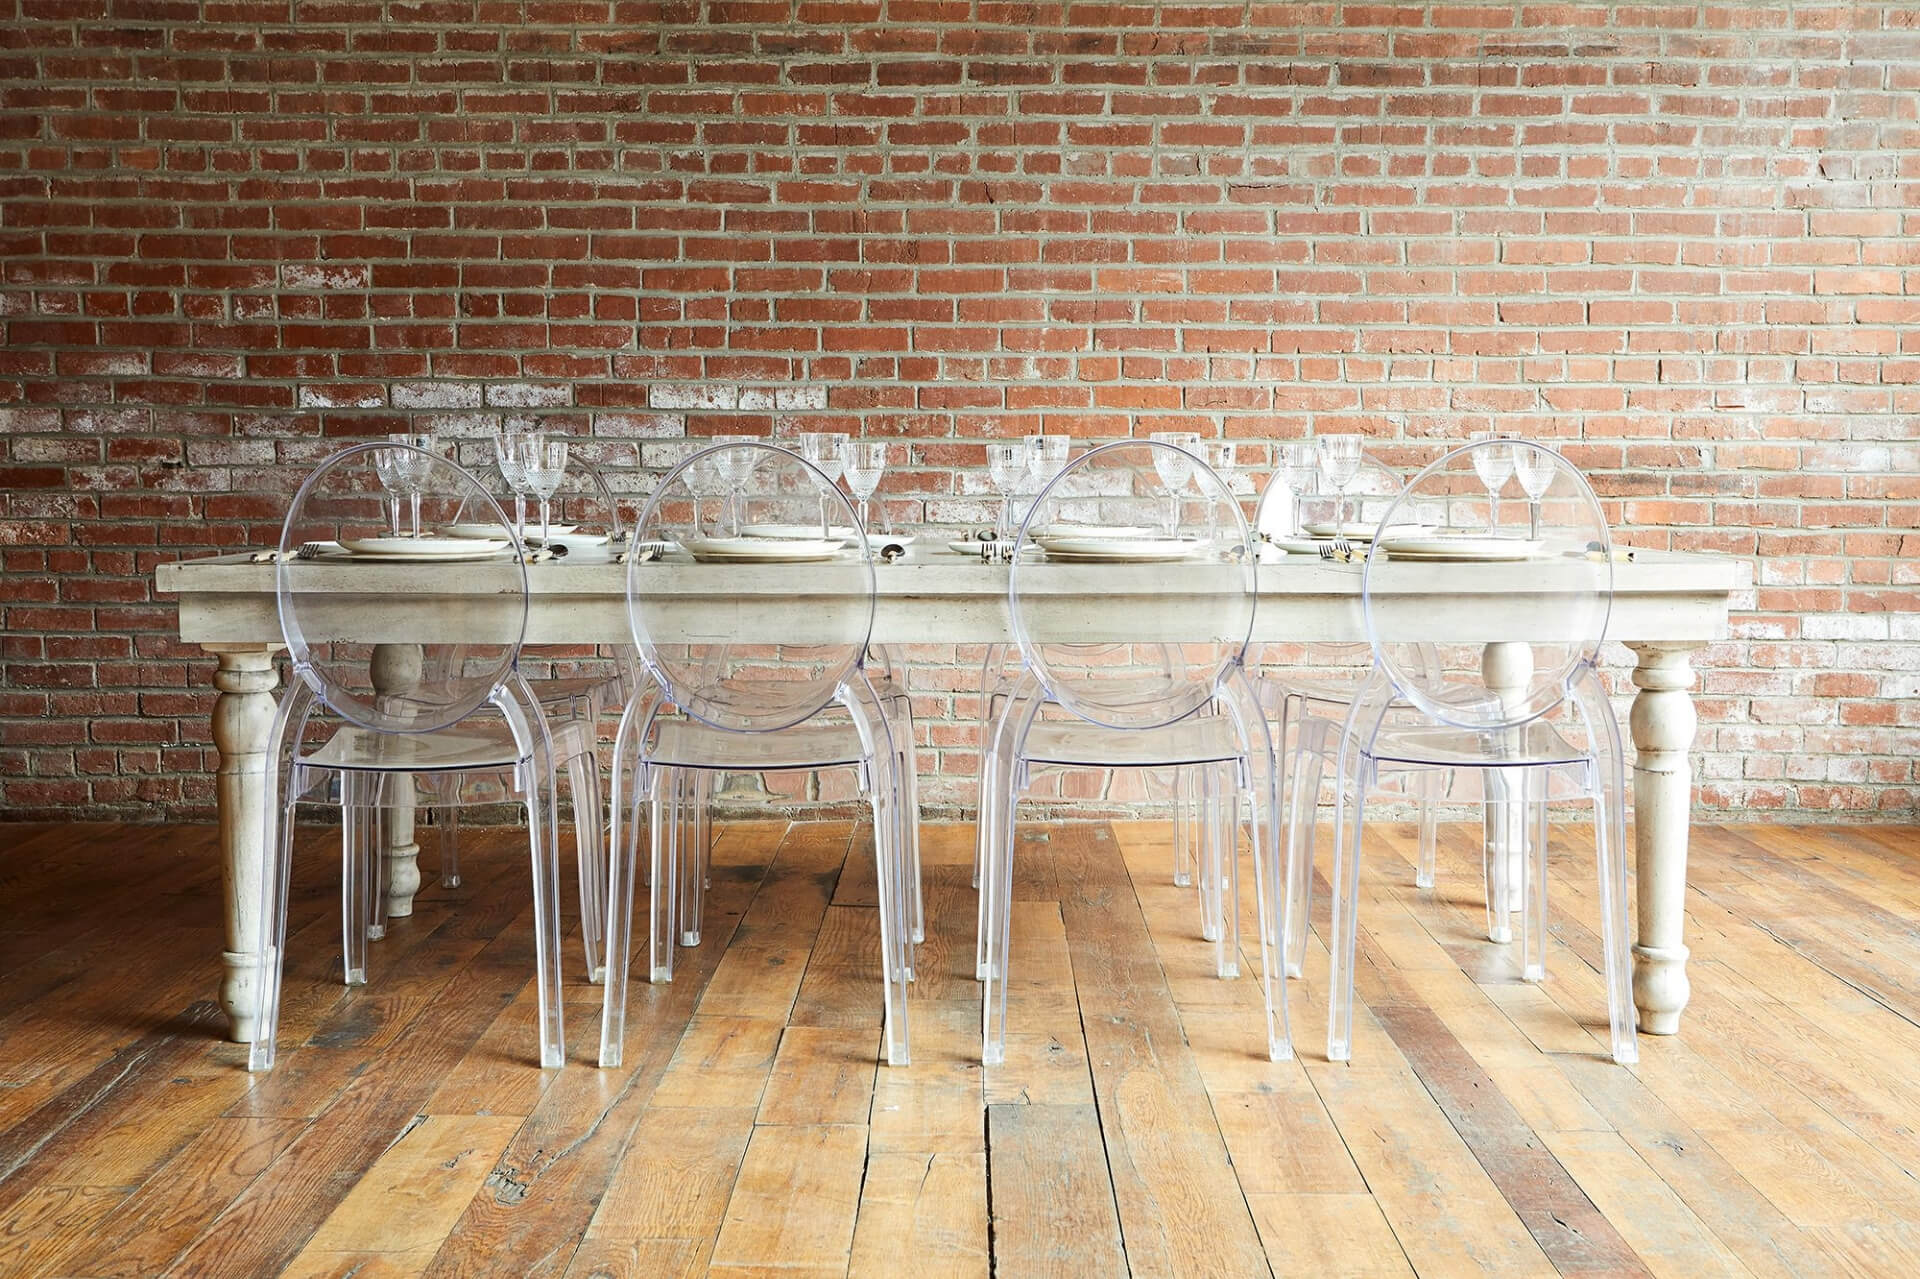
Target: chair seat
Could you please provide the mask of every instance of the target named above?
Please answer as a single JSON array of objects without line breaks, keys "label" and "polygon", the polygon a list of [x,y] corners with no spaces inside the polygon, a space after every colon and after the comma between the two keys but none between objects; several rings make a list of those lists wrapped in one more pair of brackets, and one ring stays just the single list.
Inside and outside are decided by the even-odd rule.
[{"label": "chair seat", "polygon": [[1229,762],[1243,757],[1231,716],[1223,715],[1193,715],[1166,727],[1142,730],[1108,728],[1082,720],[1036,723],[1030,731],[1021,755],[1031,763],[1067,766],[1156,766]]},{"label": "chair seat", "polygon": [[[350,771],[423,773],[511,768],[523,760],[506,723],[468,720],[454,727],[435,732],[416,734],[382,733],[345,724],[321,747],[299,758],[300,766]],[[583,748],[579,725],[559,725],[550,729],[558,758],[566,758]]]},{"label": "chair seat", "polygon": [[1383,728],[1375,735],[1371,756],[1381,762],[1457,767],[1534,767],[1576,764],[1589,759],[1589,753],[1567,741],[1552,724],[1539,719],[1519,728],[1487,731],[1434,725]]},{"label": "chair seat", "polygon": [[728,732],[693,722],[678,720],[659,723],[647,754],[648,762],[659,766],[742,771],[826,768],[859,764],[864,757],[858,733],[850,723],[808,723],[776,732]]}]

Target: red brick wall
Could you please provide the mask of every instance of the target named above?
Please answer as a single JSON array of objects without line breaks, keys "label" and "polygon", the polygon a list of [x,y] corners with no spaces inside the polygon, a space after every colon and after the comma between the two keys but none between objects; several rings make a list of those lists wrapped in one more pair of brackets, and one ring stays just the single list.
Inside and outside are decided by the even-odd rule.
[{"label": "red brick wall", "polygon": [[[643,470],[658,470],[702,432],[814,426],[905,437],[913,458],[886,486],[901,515],[980,521],[979,437],[1043,427],[1091,439],[1178,426],[1255,441],[1358,429],[1408,468],[1488,425],[1553,438],[1588,467],[1630,542],[1729,552],[1755,566],[1731,639],[1702,655],[1701,797],[1708,810],[1912,815],[1920,660],[1920,392],[1920,11],[1907,4],[1017,4],[924,0],[693,3],[297,0],[0,0],[0,606],[0,810],[9,815],[207,813],[209,661],[171,640],[172,609],[148,590],[155,563],[259,539],[298,470],[345,438],[409,426],[478,436],[509,416],[637,447]],[[933,722],[926,766],[969,771],[969,729]],[[922,650],[929,711],[971,678]],[[935,777],[929,802],[958,803],[966,787]]]}]

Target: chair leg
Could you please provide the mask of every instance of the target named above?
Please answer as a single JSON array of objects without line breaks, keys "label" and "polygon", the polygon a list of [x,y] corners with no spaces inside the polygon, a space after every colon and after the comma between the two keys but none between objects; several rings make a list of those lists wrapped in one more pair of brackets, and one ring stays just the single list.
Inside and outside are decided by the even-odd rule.
[{"label": "chair leg", "polygon": [[373,868],[382,854],[375,848],[377,827],[365,793],[365,779],[350,773],[342,776],[343,805],[342,816],[342,904],[343,982],[348,985],[361,985],[366,983],[367,943],[372,921],[373,901],[378,892]]},{"label": "chair leg", "polygon": [[1204,765],[1180,771],[1189,782],[1178,811],[1186,817],[1187,847],[1197,846],[1195,862],[1199,877],[1198,899],[1201,921],[1200,931],[1203,940],[1219,944],[1223,935],[1220,891],[1224,870],[1217,828],[1215,768]]},{"label": "chair leg", "polygon": [[566,761],[573,800],[577,870],[579,885],[582,939],[589,983],[605,979],[605,904],[607,865],[602,799],[597,758],[585,754]]},{"label": "chair leg", "polygon": [[1017,794],[1008,778],[1008,788],[999,802],[992,862],[986,872],[992,880],[984,889],[986,954],[983,964],[985,987],[983,994],[983,1064],[991,1066],[1005,1063],[1006,995],[1010,972],[1010,926],[1012,891],[1012,870]]},{"label": "chair leg", "polygon": [[1487,888],[1487,937],[1496,944],[1506,944],[1512,941],[1510,917],[1511,896],[1510,879],[1511,860],[1508,856],[1508,783],[1502,769],[1483,769],[1483,858]]},{"label": "chair leg", "polygon": [[675,945],[675,916],[679,893],[679,816],[677,800],[679,781],[677,770],[656,767],[652,772],[652,820],[650,824],[651,867],[650,912],[650,982],[671,982]]},{"label": "chair leg", "polygon": [[700,945],[702,917],[707,869],[704,772],[699,770],[678,770],[679,783],[676,789],[679,902],[677,907],[680,945],[692,947]]},{"label": "chair leg", "polygon": [[462,880],[459,868],[459,806],[450,805],[443,809],[444,820],[441,829],[441,884],[443,888],[456,888],[461,886]]},{"label": "chair leg", "polygon": [[[1189,817],[1192,798],[1192,781],[1188,770],[1176,766],[1172,771],[1172,882],[1179,887],[1192,886],[1195,859]],[[1203,908],[1203,936],[1205,931]]]},{"label": "chair leg", "polygon": [[1216,849],[1214,860],[1217,873],[1215,895],[1220,936],[1216,949],[1217,975],[1223,979],[1235,979],[1239,976],[1240,942],[1239,909],[1238,791],[1232,776],[1225,771],[1225,765],[1208,768],[1209,786],[1208,806],[1212,840]]},{"label": "chair leg", "polygon": [[1351,1059],[1354,971],[1356,959],[1358,884],[1370,763],[1363,757],[1358,763],[1349,798],[1347,778],[1342,778],[1336,793],[1334,875],[1332,887],[1332,968],[1329,984],[1329,1029],[1327,1054],[1329,1061],[1346,1061]]},{"label": "chair leg", "polygon": [[883,1026],[888,1066],[903,1067],[910,1064],[906,985],[910,978],[910,943],[905,939],[910,930],[911,896],[900,879],[909,859],[909,851],[900,844],[900,784],[891,759],[874,762],[869,790],[873,814],[876,895],[879,924],[884,1007]]},{"label": "chair leg", "polygon": [[[603,1015],[599,1063],[602,1068],[618,1068],[623,1061],[624,1023],[631,957],[633,909],[642,810],[645,800],[640,769],[635,767],[630,787],[631,813],[610,851],[607,888],[607,969],[603,999]],[[659,813],[655,812],[655,826],[659,824]]]},{"label": "chair leg", "polygon": [[1319,793],[1325,757],[1319,750],[1297,749],[1287,757],[1293,761],[1286,780],[1287,822],[1286,868],[1287,874],[1285,917],[1287,934],[1285,941],[1285,972],[1290,978],[1302,976],[1310,924],[1314,861],[1314,835]]},{"label": "chair leg", "polygon": [[[249,1047],[248,1070],[261,1072],[272,1068],[276,1055],[275,1044],[281,1001],[294,822],[294,804],[289,802],[270,814],[272,822],[267,831],[267,862],[261,885],[260,917],[262,942],[255,967],[255,987],[259,999],[255,1038]],[[297,779],[287,779],[286,795],[298,795]]]},{"label": "chair leg", "polygon": [[526,787],[529,848],[532,875],[536,954],[536,988],[539,1007],[539,1057],[541,1068],[559,1068],[564,1062],[565,1041],[563,1019],[561,933],[559,907],[559,880],[555,791],[551,766],[529,769],[540,776]]},{"label": "chair leg", "polygon": [[1436,881],[1437,843],[1437,815],[1447,776],[1439,769],[1422,769],[1416,781],[1416,789],[1418,809],[1418,845],[1415,883],[1418,888],[1432,888]]},{"label": "chair leg", "polygon": [[1520,823],[1523,829],[1531,825],[1524,863],[1524,897],[1522,913],[1522,976],[1525,981],[1538,982],[1544,980],[1547,937],[1548,806],[1547,801],[1550,778],[1547,769],[1529,769],[1523,777],[1522,788],[1525,798],[1521,812],[1533,821]]},{"label": "chair leg", "polygon": [[1595,840],[1605,975],[1608,991],[1611,1048],[1614,1062],[1625,1065],[1637,1063],[1636,1012],[1632,999],[1628,923],[1624,785],[1617,771],[1605,778],[1595,803]]}]

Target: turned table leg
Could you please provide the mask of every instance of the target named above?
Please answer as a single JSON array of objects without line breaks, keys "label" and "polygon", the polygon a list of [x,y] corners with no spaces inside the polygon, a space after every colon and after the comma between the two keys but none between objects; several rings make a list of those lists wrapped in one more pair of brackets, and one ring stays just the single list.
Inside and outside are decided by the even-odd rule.
[{"label": "turned table leg", "polygon": [[276,710],[274,646],[209,644],[203,647],[217,655],[219,665],[212,682],[219,693],[212,716],[212,740],[220,755],[216,789],[222,858],[225,935],[220,1001],[229,1021],[229,1038],[236,1042],[251,1042],[255,1034],[259,993],[254,982],[263,922],[259,917],[260,885],[266,858],[264,813],[266,769],[273,765],[266,755]]},{"label": "turned table leg", "polygon": [[1631,679],[1638,689],[1630,715],[1631,736],[1638,752],[1634,773],[1634,825],[1637,872],[1637,941],[1633,948],[1633,989],[1640,1031],[1652,1034],[1674,1034],[1691,991],[1685,969],[1689,952],[1683,943],[1686,863],[1691,809],[1691,772],[1688,754],[1697,726],[1690,690],[1693,678],[1689,659],[1700,643],[1629,642],[1638,660]]},{"label": "turned table leg", "polygon": [[[377,938],[385,934],[384,920],[411,916],[413,899],[420,886],[412,780],[409,776],[404,787],[397,788],[383,814],[386,834],[385,861],[385,910],[376,919],[370,935]],[[375,693],[396,693],[417,687],[422,677],[423,650],[418,644],[380,644],[373,647],[369,675]]]}]

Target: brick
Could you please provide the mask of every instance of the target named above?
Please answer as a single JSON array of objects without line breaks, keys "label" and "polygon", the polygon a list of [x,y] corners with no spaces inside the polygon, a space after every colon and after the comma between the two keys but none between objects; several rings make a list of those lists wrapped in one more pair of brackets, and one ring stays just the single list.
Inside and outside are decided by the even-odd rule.
[{"label": "brick", "polygon": [[[1802,702],[1838,707],[1839,727],[1909,732],[1920,646],[1920,345],[1912,218],[1889,179],[1920,164],[1901,93],[1920,83],[1902,64],[1849,66],[1877,16],[1840,6],[1772,10],[1720,0],[1677,9],[1449,4],[1016,8],[938,0],[808,0],[795,15],[760,0],[641,14],[602,5],[540,5],[505,23],[417,8],[404,24],[266,26],[158,0],[136,9],[168,28],[82,24],[86,52],[24,45],[3,89],[31,129],[0,127],[8,217],[0,232],[0,599],[12,611],[0,651],[0,734],[56,696],[135,696],[102,722],[170,724],[174,741],[205,743],[206,660],[171,641],[172,608],[148,598],[155,563],[266,537],[294,473],[345,441],[413,427],[479,440],[504,419],[617,444],[616,488],[638,496],[702,434],[839,429],[911,439],[918,455],[886,482],[893,516],[981,524],[992,514],[976,441],[1046,428],[1088,441],[1177,425],[1238,439],[1257,484],[1272,440],[1358,427],[1401,468],[1483,425],[1551,436],[1588,468],[1623,543],[1743,556],[1756,565],[1725,644],[1701,656],[1704,806],[1882,814],[1912,803],[1913,774],[1799,720]],[[210,807],[203,750],[124,741],[46,757],[70,775],[0,776],[0,809]],[[975,759],[964,714],[971,660],[938,653],[917,667],[936,802],[964,807]],[[1823,167],[1792,210],[1753,207],[1760,157],[1820,153]],[[1051,785],[1099,807],[1139,798],[1131,780],[1090,774]],[[1605,50],[1575,54],[1519,33],[1605,26]],[[1874,147],[1835,144],[1826,121],[1844,116]],[[35,610],[80,624],[23,630]],[[74,16],[35,0],[30,25]]]}]

